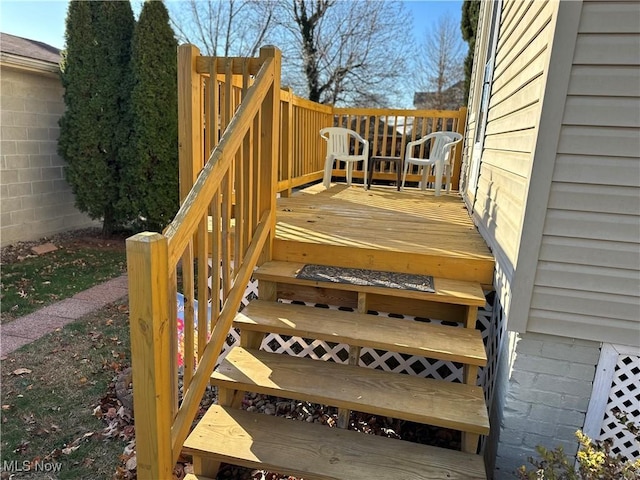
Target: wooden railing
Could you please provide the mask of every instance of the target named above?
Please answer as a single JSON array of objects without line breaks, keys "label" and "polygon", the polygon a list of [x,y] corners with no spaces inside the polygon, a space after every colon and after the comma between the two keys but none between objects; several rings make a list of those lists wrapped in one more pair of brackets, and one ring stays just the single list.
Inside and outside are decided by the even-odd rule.
[{"label": "wooden railing", "polygon": [[[370,155],[399,156],[404,154],[406,144],[434,131],[452,131],[464,134],[467,110],[464,106],[458,110],[431,110],[340,108],[321,104],[296,96],[290,88],[280,90],[279,126],[280,130],[277,176],[277,192],[289,197],[293,188],[322,180],[326,150],[326,144],[319,134],[320,129],[330,126],[343,126],[359,132],[370,144]],[[182,199],[188,193],[211,150],[226,127],[241,101],[243,93],[252,81],[259,59],[255,58],[218,59],[212,65],[210,57],[198,57],[194,67],[199,73],[213,71],[215,75],[217,97],[206,94],[210,89],[210,77],[206,76],[195,80],[193,84],[183,83],[185,89],[180,95],[193,97],[194,109],[184,112],[195,126],[198,114],[210,119],[211,129],[207,130],[207,122],[200,122],[200,130],[192,132],[190,138],[190,155],[185,155],[189,160],[180,164],[180,188]],[[373,174],[373,180],[396,180],[395,163],[383,163],[377,164]],[[454,150],[452,170],[452,190],[459,190],[462,150],[460,143]],[[417,168],[413,165],[408,176],[408,181],[420,181]],[[332,175],[345,177],[344,165],[336,164]],[[353,176],[358,179],[363,177],[362,165],[356,165]],[[179,71],[183,72],[188,65],[179,65]],[[217,115],[211,115],[212,108],[217,110]],[[250,72],[248,76],[240,76],[244,72]],[[218,104],[212,103],[217,98]]]},{"label": "wooden railing", "polygon": [[[198,410],[199,405],[255,266],[270,258],[275,227],[275,207],[280,105],[280,52],[272,46],[262,49],[259,59],[201,57],[196,47],[187,45],[179,47],[179,132],[182,203],[179,212],[163,234],[145,232],[127,239],[132,367],[136,426],[138,479],[171,479],[173,468]],[[179,289],[184,295],[184,398],[179,406],[177,355],[177,318],[176,295]],[[198,334],[194,334],[196,289],[198,300]],[[209,151],[207,162],[203,163],[204,153]]]},{"label": "wooden railing", "polygon": [[281,91],[281,130],[279,176],[278,190],[285,196],[290,196],[292,188],[322,179],[326,152],[325,141],[320,138],[319,131],[326,126],[331,126],[333,122],[333,108],[295,96],[290,88]]},{"label": "wooden railing", "polygon": [[[290,195],[292,188],[322,179],[326,152],[326,145],[319,135],[319,129],[330,126],[342,126],[356,131],[370,142],[370,155],[393,156],[403,156],[406,144],[434,131],[449,131],[464,133],[467,109],[463,107],[455,111],[427,110],[404,110],[349,108],[337,108],[312,102],[295,96],[290,90],[282,90],[281,95],[281,126],[280,155],[278,191],[286,196]],[[454,152],[452,170],[452,190],[458,190],[461,170],[462,145],[458,145]],[[379,163],[373,174],[373,179],[396,180],[395,163]],[[335,165],[333,174],[338,177],[347,175],[343,165]],[[417,181],[421,179],[415,167],[409,172],[408,181]],[[363,173],[361,164],[354,169],[353,178],[362,178]]]}]

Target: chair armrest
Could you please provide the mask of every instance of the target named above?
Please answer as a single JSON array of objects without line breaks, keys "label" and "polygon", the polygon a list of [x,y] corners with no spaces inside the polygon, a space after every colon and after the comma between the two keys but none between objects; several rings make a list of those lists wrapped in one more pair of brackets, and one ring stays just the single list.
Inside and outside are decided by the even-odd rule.
[{"label": "chair armrest", "polygon": [[405,152],[405,158],[411,158],[413,157],[412,153],[412,149],[424,143],[429,140],[435,136],[435,133],[431,133],[417,140],[410,142],[409,141],[406,145]]},{"label": "chair armrest", "polygon": [[459,139],[451,141],[452,142],[446,143],[443,147],[443,152],[445,152],[445,162],[450,156],[452,150],[455,145],[461,142],[462,138],[459,138]]},{"label": "chair armrest", "polygon": [[364,144],[368,144],[368,141],[366,140],[356,132],[352,130],[349,130],[349,134]]},{"label": "chair armrest", "polygon": [[368,140],[366,140],[356,132],[352,130],[348,130],[350,136],[351,135],[352,136],[361,143],[363,144],[363,154],[367,159],[368,157],[369,148],[369,144]]}]

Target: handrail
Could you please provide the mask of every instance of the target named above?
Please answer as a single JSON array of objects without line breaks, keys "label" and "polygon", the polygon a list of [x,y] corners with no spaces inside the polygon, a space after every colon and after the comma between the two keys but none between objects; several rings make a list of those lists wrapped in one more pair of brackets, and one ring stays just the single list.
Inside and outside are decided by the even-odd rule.
[{"label": "handrail", "polygon": [[169,255],[170,264],[177,261],[189,240],[189,232],[193,230],[208,207],[208,204],[196,201],[202,196],[210,199],[222,182],[223,175],[233,159],[232,155],[225,155],[225,152],[235,152],[243,140],[256,114],[260,108],[259,100],[263,98],[270,87],[274,77],[273,62],[270,58],[261,68],[255,80],[254,88],[250,90],[232,119],[220,142],[214,149],[192,188],[182,204],[176,215],[164,232],[169,241],[170,250]]},{"label": "handrail", "polygon": [[239,270],[229,296],[220,314],[196,371],[188,388],[171,430],[171,444],[174,457],[173,462],[177,461],[181,447],[188,434],[190,427],[199,407],[199,403],[204,393],[209,379],[230,329],[248,283],[250,279],[259,256],[269,234],[273,211],[264,214],[247,253],[248,258]]},{"label": "handrail", "polygon": [[[270,259],[275,228],[275,191],[279,132],[280,52],[273,47],[262,48],[258,59],[200,57],[196,47],[183,45],[179,51],[179,64],[184,68],[179,77],[180,142],[182,204],[177,214],[162,235],[148,232],[136,235],[127,240],[131,323],[132,362],[135,367],[133,383],[134,399],[140,418],[138,422],[138,479],[170,478],[220,353],[255,267],[258,263]],[[179,286],[184,298],[184,340],[178,340],[176,297]],[[178,350],[183,344],[184,398],[178,406]],[[205,126],[209,125],[206,144],[211,150],[206,163],[202,166]],[[235,224],[234,243],[230,241],[232,220]],[[209,97],[203,116],[203,96]],[[208,276],[214,291],[209,295]],[[233,76],[241,72],[241,81]],[[223,132],[219,140],[217,126]],[[207,83],[206,96],[202,86]]]}]

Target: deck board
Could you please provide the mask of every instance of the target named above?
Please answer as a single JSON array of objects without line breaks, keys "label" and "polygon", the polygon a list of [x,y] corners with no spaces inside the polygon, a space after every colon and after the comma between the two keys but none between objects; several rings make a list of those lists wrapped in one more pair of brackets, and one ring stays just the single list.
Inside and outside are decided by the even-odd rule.
[{"label": "deck board", "polygon": [[426,274],[447,278],[478,282],[487,287],[492,286],[494,259],[484,240],[477,231],[458,194],[446,194],[436,197],[433,192],[409,189],[399,192],[393,187],[374,186],[371,190],[365,190],[360,186],[349,186],[334,183],[328,191],[321,185],[314,185],[298,192],[291,197],[278,199],[276,238],[274,246],[274,259],[307,263],[331,264],[340,266]]}]

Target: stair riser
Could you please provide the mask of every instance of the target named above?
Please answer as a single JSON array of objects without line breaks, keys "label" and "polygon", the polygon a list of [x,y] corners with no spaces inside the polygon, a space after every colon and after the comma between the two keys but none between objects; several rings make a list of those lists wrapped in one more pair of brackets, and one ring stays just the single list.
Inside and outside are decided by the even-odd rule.
[{"label": "stair riser", "polygon": [[436,277],[475,282],[488,286],[492,286],[494,263],[484,260],[465,259],[430,255],[421,255],[414,252],[408,252],[388,251],[364,248],[360,245],[351,247],[334,245],[325,245],[277,239],[274,242],[274,251],[273,260],[369,269],[407,273],[432,275]]},{"label": "stair riser", "polygon": [[[429,318],[460,323],[464,322],[466,308],[461,305],[452,305],[415,299],[394,297],[372,294],[367,294],[368,311],[383,312],[414,316],[424,318]],[[356,310],[358,306],[357,292],[344,291],[318,287],[277,283],[278,298],[301,301],[306,303],[330,305],[351,308]]]}]

